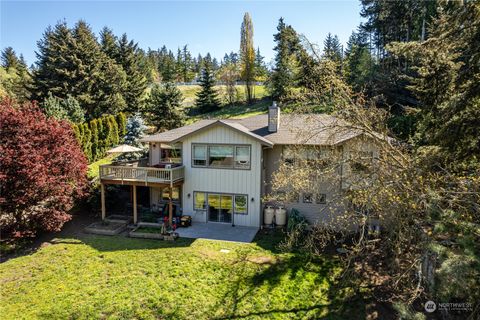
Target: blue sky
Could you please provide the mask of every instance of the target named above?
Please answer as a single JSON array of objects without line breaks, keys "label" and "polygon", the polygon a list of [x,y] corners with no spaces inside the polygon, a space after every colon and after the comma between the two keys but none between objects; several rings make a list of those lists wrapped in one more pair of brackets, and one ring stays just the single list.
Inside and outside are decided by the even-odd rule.
[{"label": "blue sky", "polygon": [[11,46],[18,52],[23,54],[29,65],[35,61],[36,44],[47,27],[65,19],[70,26],[80,19],[86,20],[97,35],[103,26],[108,26],[117,34],[125,33],[137,42],[141,48],[158,48],[165,44],[168,48],[176,51],[177,47],[187,44],[194,55],[210,52],[215,57],[222,58],[225,52],[238,51],[240,28],[244,12],[250,12],[254,26],[254,42],[268,62],[273,58],[273,38],[278,20],[281,16],[299,32],[304,34],[313,42],[321,44],[328,32],[338,35],[342,43],[346,43],[350,34],[361,22],[359,1],[276,1],[196,1],[192,2],[182,1],[171,2],[163,1],[34,1],[0,1],[0,48]]}]

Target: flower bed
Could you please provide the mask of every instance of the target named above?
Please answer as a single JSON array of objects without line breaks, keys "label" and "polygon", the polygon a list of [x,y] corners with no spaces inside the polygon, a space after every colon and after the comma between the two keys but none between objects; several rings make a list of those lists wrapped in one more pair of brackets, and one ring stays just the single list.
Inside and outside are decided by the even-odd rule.
[{"label": "flower bed", "polygon": [[161,228],[151,226],[147,226],[141,225],[136,228],[131,231],[130,231],[129,235],[130,237],[139,238],[156,239],[163,240],[165,236],[161,234]]},{"label": "flower bed", "polygon": [[102,235],[114,235],[118,234],[122,232],[126,229],[127,223],[125,222],[103,221],[99,221],[101,222],[96,222],[91,224],[84,229],[85,232],[90,233]]}]

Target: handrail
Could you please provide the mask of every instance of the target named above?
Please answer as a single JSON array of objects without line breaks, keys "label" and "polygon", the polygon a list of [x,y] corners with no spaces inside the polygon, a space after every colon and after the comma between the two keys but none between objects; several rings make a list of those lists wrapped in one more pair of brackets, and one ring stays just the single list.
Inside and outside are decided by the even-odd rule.
[{"label": "handrail", "polygon": [[142,167],[120,166],[111,165],[105,164],[107,165],[100,165],[99,171],[101,179],[119,180],[123,184],[125,180],[132,181],[130,180],[144,182],[147,186],[149,182],[164,183],[168,183],[172,185],[175,182],[184,178],[184,166],[182,166],[171,168],[160,168]]}]

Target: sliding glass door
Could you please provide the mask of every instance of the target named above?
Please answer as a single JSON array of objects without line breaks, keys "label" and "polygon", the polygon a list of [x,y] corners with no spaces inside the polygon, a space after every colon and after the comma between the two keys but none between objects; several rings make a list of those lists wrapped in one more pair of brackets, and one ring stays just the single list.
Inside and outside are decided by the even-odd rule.
[{"label": "sliding glass door", "polygon": [[212,194],[208,193],[208,220],[212,222],[218,222],[231,223],[232,219],[233,207],[233,202],[232,195],[218,194]]}]

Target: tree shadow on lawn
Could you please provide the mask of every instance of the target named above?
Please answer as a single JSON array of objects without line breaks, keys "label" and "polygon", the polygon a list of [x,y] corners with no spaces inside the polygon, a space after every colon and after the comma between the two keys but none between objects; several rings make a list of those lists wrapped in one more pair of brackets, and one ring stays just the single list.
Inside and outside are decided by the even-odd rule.
[{"label": "tree shadow on lawn", "polygon": [[183,247],[189,247],[196,239],[182,238],[171,241],[135,238],[128,238],[126,231],[122,234],[113,236],[88,234],[84,232],[84,228],[94,222],[98,221],[98,217],[81,212],[72,214],[72,219],[65,224],[61,231],[57,232],[49,232],[43,233],[32,239],[27,243],[18,251],[7,254],[2,253],[0,257],[0,262],[2,263],[14,258],[20,257],[33,254],[43,247],[50,245],[63,244],[85,244],[99,251],[113,251],[138,250]]},{"label": "tree shadow on lawn", "polygon": [[[339,286],[332,273],[337,266],[335,260],[328,257],[324,259],[314,259],[306,254],[294,253],[271,262],[266,263],[262,270],[253,274],[249,273],[247,265],[253,261],[244,254],[236,263],[240,265],[235,271],[234,278],[222,298],[211,308],[211,314],[218,314],[218,310],[224,310],[223,314],[212,319],[234,319],[254,317],[266,318],[271,317],[277,317],[282,314],[289,318],[308,319],[318,319],[319,317],[327,319],[365,319],[365,300],[368,298],[360,294],[352,295],[346,294],[345,285]],[[326,302],[316,300],[309,303],[299,299],[298,303],[282,308],[266,305],[260,309],[253,308],[247,313],[239,307],[243,302],[252,306],[259,305],[251,302],[259,295],[256,291],[258,287],[267,286],[267,295],[271,295],[274,289],[279,289],[287,276],[289,281],[296,281],[306,272],[314,275],[313,285],[300,288],[296,286],[293,290],[302,290],[302,296],[313,297],[318,294],[319,287],[326,287],[325,298]],[[292,296],[296,296],[296,292],[291,292]],[[284,290],[292,290],[291,287]]]}]

